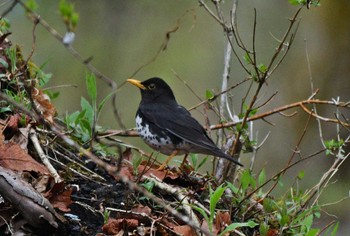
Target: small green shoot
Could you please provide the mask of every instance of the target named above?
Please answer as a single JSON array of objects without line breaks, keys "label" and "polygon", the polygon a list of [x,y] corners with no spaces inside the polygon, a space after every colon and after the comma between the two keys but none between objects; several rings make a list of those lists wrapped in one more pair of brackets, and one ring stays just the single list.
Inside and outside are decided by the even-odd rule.
[{"label": "small green shoot", "polygon": [[197,154],[190,153],[189,156],[190,154],[190,159],[193,167],[195,171],[198,171],[206,162],[208,158],[208,156],[205,157],[201,159],[201,160],[198,164],[199,159]]},{"label": "small green shoot", "polygon": [[135,177],[138,173],[138,167],[141,163],[143,158],[141,157],[143,156],[134,156],[132,160],[133,171],[135,175]]},{"label": "small green shoot", "polygon": [[[155,185],[154,181],[150,180],[146,180],[146,181],[140,184],[140,186],[144,187],[148,192],[152,192]],[[143,196],[138,199],[140,200],[151,200],[148,197],[144,196]]]},{"label": "small green shoot", "polygon": [[10,21],[6,18],[1,18],[0,21],[0,32],[4,34],[9,32],[10,26],[11,28]]},{"label": "small green shoot", "polygon": [[339,152],[338,153],[337,157],[343,157],[342,154],[343,152],[342,148],[344,145],[344,141],[343,139],[337,140],[334,139],[330,140],[324,141],[324,143],[326,147],[326,155],[330,155],[333,154],[333,156],[335,152]]},{"label": "small green shoot", "polygon": [[36,1],[37,0],[27,0],[25,3],[26,7],[30,9],[32,11],[34,11],[38,9],[38,5]]},{"label": "small green shoot", "polygon": [[79,15],[75,10],[74,4],[70,3],[69,3],[65,0],[60,0],[59,5],[59,10],[64,23],[69,31],[72,32],[74,32],[79,20]]},{"label": "small green shoot", "polygon": [[104,208],[103,216],[104,220],[104,224],[107,224],[109,220],[110,216],[110,212],[111,213],[109,210],[105,209]]},{"label": "small green shoot", "polygon": [[206,90],[206,92],[205,96],[207,100],[210,100],[214,98],[214,93],[210,90]]},{"label": "small green shoot", "polygon": [[257,226],[258,224],[251,220],[250,221],[241,223],[233,223],[226,227],[224,231],[223,231],[218,235],[221,236],[226,235],[228,233],[233,231],[238,228],[242,227],[246,227],[253,228]]},{"label": "small green shoot", "polygon": [[208,217],[208,215],[204,210],[196,206],[192,206],[192,208],[199,212],[205,219],[207,221],[210,233],[211,231],[212,233],[215,216],[215,212],[217,205],[217,204],[221,198],[224,192],[227,188],[227,186],[220,185],[214,192],[211,187],[210,185],[209,188],[209,194],[210,198],[209,211],[210,213]]}]

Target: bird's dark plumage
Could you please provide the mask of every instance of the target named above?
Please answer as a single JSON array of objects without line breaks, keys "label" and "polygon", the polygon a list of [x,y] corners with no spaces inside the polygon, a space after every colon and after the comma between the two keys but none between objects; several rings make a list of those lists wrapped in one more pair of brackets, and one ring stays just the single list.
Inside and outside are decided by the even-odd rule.
[{"label": "bird's dark plumage", "polygon": [[197,120],[193,118],[189,112],[185,108],[178,104],[170,87],[161,79],[155,77],[142,82],[132,79],[128,79],[127,81],[140,88],[142,98],[136,116],[136,122],[138,133],[148,145],[166,155],[170,155],[177,149],[177,155],[192,153],[201,153],[225,158],[239,165],[242,165],[230,156],[221,151],[209,137],[204,129]]}]

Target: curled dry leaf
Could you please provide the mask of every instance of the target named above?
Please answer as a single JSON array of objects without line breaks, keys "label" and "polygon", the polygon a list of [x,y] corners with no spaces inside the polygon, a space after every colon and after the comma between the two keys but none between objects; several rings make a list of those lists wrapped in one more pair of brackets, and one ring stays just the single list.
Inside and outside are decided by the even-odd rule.
[{"label": "curled dry leaf", "polygon": [[136,228],[139,224],[139,221],[136,219],[110,219],[107,224],[105,224],[102,228],[103,232],[106,234],[116,234],[120,232],[122,230],[129,231],[129,232]]},{"label": "curled dry leaf", "polygon": [[223,212],[219,211],[216,216],[215,221],[215,226],[219,231],[220,232],[224,230],[227,226],[231,224],[231,217],[229,213],[227,212]]},{"label": "curled dry leaf", "polygon": [[63,212],[69,212],[70,210],[69,206],[74,202],[71,199],[71,197],[73,189],[69,187],[68,189],[65,185],[63,181],[59,183],[55,183],[51,189],[46,193],[43,195],[50,201],[54,208],[56,208]]},{"label": "curled dry leaf", "polygon": [[15,114],[8,117],[6,124],[7,125],[3,128],[2,133],[5,137],[6,141],[7,140],[11,139],[18,131],[19,129],[20,116],[19,114]]},{"label": "curled dry leaf", "polygon": [[38,109],[43,116],[45,120],[52,124],[53,122],[53,118],[55,117],[56,113],[56,109],[51,102],[49,97],[41,90],[41,89],[34,87],[32,89],[32,97],[37,109]]},{"label": "curled dry leaf", "polygon": [[122,159],[125,160],[131,161],[132,159],[132,155],[133,157],[132,153],[131,148],[126,148],[126,149],[122,154]]}]

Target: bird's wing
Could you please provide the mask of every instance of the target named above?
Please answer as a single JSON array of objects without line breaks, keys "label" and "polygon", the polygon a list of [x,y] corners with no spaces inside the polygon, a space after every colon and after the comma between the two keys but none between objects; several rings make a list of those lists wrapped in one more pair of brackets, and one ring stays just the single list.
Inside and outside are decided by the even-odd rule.
[{"label": "bird's wing", "polygon": [[[189,112],[183,107],[179,105],[175,106],[170,106],[166,104],[158,104],[156,105],[148,106],[147,108],[141,109],[142,114],[150,121],[155,124],[159,127],[166,130],[176,136],[190,143],[202,148],[211,149],[218,149],[211,139],[207,136],[206,132],[199,122],[193,118]],[[158,109],[160,105],[163,109]]]}]

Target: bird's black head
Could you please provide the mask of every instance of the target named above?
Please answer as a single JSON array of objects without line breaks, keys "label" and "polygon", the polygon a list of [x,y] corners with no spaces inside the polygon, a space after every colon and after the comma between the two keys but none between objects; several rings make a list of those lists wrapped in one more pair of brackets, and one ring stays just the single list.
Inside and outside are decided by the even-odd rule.
[{"label": "bird's black head", "polygon": [[148,102],[157,103],[161,103],[176,102],[174,95],[171,89],[167,83],[163,80],[159,78],[155,77],[149,79],[142,82],[137,80],[132,79],[128,79],[127,81],[140,88],[142,99],[141,103],[150,103]]}]

